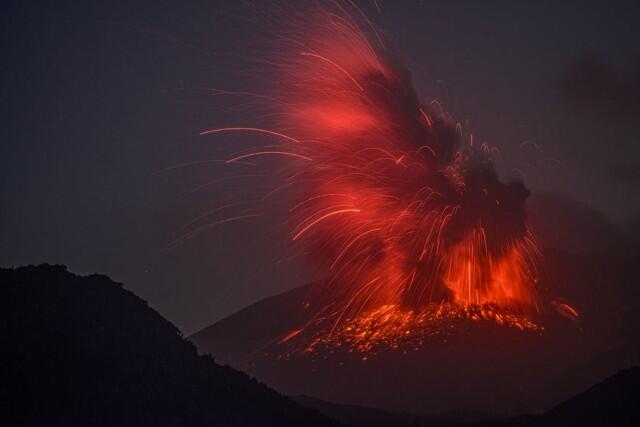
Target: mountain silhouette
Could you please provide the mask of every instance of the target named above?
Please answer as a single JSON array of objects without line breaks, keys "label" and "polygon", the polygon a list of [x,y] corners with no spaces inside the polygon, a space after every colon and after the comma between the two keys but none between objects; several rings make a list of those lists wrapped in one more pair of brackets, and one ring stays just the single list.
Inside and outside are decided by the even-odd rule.
[{"label": "mountain silhouette", "polygon": [[352,427],[448,427],[471,420],[485,419],[490,418],[485,414],[479,413],[451,412],[435,414],[427,414],[392,412],[364,406],[337,404],[306,396],[297,396],[292,399],[305,406],[315,409]]},{"label": "mountain silhouette", "polygon": [[510,427],[520,426],[527,427],[550,426],[635,426],[640,425],[640,411],[638,410],[637,399],[640,394],[640,367],[634,367],[629,369],[623,370],[562,403],[541,415],[532,415],[516,417],[493,421],[488,421],[472,424],[477,427]]},{"label": "mountain silhouette", "polygon": [[199,356],[191,343],[182,338],[180,332],[142,300],[105,276],[97,275],[82,277],[69,273],[64,266],[42,266],[0,270],[3,351],[2,378],[3,425],[16,426],[135,426],[336,426],[340,424],[311,409],[305,408],[233,368],[217,365],[209,356]]},{"label": "mountain silhouette", "polygon": [[[491,420],[486,414],[461,412],[455,413],[429,414],[394,413],[373,408],[350,405],[341,405],[304,396],[298,396],[293,399],[306,406],[314,408],[354,427],[418,427],[422,426],[437,427],[457,426],[462,427],[493,427],[592,426],[640,426],[640,413],[637,409],[637,397],[640,393],[640,367],[634,367],[629,369],[623,370],[556,406],[547,412],[539,415],[524,415],[510,418]],[[477,419],[482,421],[469,423],[468,419]]]}]

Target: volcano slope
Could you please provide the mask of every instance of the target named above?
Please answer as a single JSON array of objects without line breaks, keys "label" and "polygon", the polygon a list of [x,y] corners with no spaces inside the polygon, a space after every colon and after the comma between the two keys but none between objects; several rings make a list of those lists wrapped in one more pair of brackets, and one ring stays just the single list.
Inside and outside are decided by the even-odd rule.
[{"label": "volcano slope", "polygon": [[[541,310],[530,326],[500,321],[473,310],[463,315],[444,316],[433,322],[413,323],[402,333],[376,340],[375,331],[385,327],[383,316],[368,324],[364,339],[359,339],[357,323],[349,334],[339,328],[327,336],[303,327],[313,316],[314,303],[321,300],[322,283],[310,284],[258,302],[189,337],[200,352],[212,354],[217,360],[248,372],[287,395],[306,395],[333,402],[368,406],[394,411],[433,413],[457,410],[505,415],[541,412],[621,369],[640,363],[639,336],[633,314],[640,305],[636,285],[640,278],[640,272],[634,256],[593,255],[577,255],[556,251],[545,251],[544,258],[545,271],[538,286]],[[579,313],[577,318],[569,319],[557,307],[567,300]]]}]

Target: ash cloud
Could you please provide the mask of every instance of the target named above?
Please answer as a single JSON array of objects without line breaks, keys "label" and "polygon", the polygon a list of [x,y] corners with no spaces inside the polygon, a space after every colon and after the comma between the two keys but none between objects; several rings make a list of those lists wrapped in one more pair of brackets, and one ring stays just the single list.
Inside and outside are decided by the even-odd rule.
[{"label": "ash cloud", "polygon": [[609,171],[611,175],[619,182],[626,186],[633,187],[640,186],[640,163],[631,163],[627,164],[620,164],[610,168]]},{"label": "ash cloud", "polygon": [[592,114],[611,119],[628,120],[638,118],[640,114],[640,54],[635,58],[635,62],[630,69],[619,68],[609,63],[599,55],[591,53],[571,64],[558,81],[557,85],[561,96],[567,105],[584,114]]}]

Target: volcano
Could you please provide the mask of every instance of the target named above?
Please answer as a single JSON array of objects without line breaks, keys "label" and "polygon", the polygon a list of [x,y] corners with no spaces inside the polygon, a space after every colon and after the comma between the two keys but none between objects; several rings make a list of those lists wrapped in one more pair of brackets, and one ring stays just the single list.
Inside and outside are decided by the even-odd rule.
[{"label": "volcano", "polygon": [[546,251],[544,257],[548,270],[540,287],[543,298],[552,298],[544,293],[553,283],[554,294],[567,296],[580,310],[580,322],[568,319],[549,305],[539,318],[540,328],[506,327],[492,320],[472,316],[447,317],[435,327],[408,330],[406,339],[397,341],[396,345],[360,347],[346,343],[342,340],[317,345],[307,351],[292,352],[291,348],[314,339],[299,329],[312,317],[314,301],[322,291],[322,283],[313,283],[260,301],[204,329],[190,337],[200,352],[212,354],[217,361],[245,371],[288,395],[307,395],[334,402],[368,406],[395,411],[430,413],[459,410],[504,415],[542,411],[622,368],[636,364],[640,361],[637,330],[628,322],[639,303],[638,294],[629,284],[640,279],[639,269],[626,257],[601,255],[577,255],[556,251]]},{"label": "volcano", "polygon": [[[264,114],[205,129],[199,135],[216,140],[234,132],[266,139],[269,143],[241,149],[222,162],[231,172],[260,176],[256,171],[264,171],[278,181],[250,206],[232,203],[205,213],[185,228],[184,240],[207,228],[233,221],[262,217],[277,205],[285,216],[273,222],[285,226],[292,251],[322,280],[259,302],[195,334],[191,339],[201,352],[249,373],[288,395],[306,395],[333,402],[420,413],[462,410],[473,412],[508,414],[541,411],[638,359],[633,316],[640,305],[633,285],[639,276],[631,255],[600,255],[611,248],[600,236],[609,232],[607,224],[595,216],[579,223],[581,206],[568,206],[562,220],[544,207],[538,216],[546,220],[535,225],[529,218],[530,191],[521,178],[501,175],[497,166],[500,150],[481,140],[436,98],[420,94],[405,61],[372,20],[354,2],[320,2],[312,8],[283,14],[276,27],[273,48],[265,50],[269,90],[264,93],[218,91],[214,93],[254,98]],[[574,254],[541,250],[535,227],[546,241],[569,243],[564,234],[580,236],[568,249],[584,249]],[[593,235],[585,235],[586,225],[599,225]]]},{"label": "volcano", "polygon": [[[356,347],[370,352],[378,345],[405,347],[407,337],[417,337],[417,346],[427,337],[441,336],[461,320],[489,320],[519,329],[540,330],[532,318],[540,311],[537,287],[539,279],[539,248],[527,221],[526,204],[530,192],[521,178],[500,175],[495,163],[500,150],[479,139],[449,112],[438,99],[420,94],[400,54],[388,44],[375,24],[353,2],[320,2],[301,13],[293,9],[273,36],[274,50],[265,59],[270,77],[267,93],[215,91],[219,94],[253,97],[264,110],[264,124],[251,115],[243,125],[229,124],[200,131],[200,135],[208,139],[222,138],[232,132],[265,138],[270,144],[243,148],[221,162],[232,172],[257,177],[256,170],[262,168],[279,183],[249,205],[230,203],[200,216],[186,226],[177,244],[215,225],[261,217],[278,203],[275,195],[287,194],[285,222],[291,250],[302,257],[324,280],[312,290],[304,307],[313,313],[305,324],[289,331],[280,341],[297,343],[295,350],[313,354],[319,345]],[[415,335],[407,330],[420,329]]]}]

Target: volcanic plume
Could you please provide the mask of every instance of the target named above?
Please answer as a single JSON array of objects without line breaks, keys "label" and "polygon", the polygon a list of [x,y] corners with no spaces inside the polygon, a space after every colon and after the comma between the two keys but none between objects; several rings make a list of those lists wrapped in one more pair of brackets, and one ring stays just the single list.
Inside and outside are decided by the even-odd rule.
[{"label": "volcanic plume", "polygon": [[348,341],[358,341],[361,336],[389,341],[418,325],[431,325],[445,317],[484,319],[521,328],[536,328],[530,317],[537,310],[536,289],[538,255],[534,237],[527,227],[525,205],[529,192],[521,181],[501,182],[494,167],[495,150],[463,129],[436,99],[422,100],[413,87],[411,75],[371,21],[351,2],[330,2],[300,13],[290,13],[287,22],[295,22],[280,33],[274,55],[264,62],[273,65],[273,93],[257,95],[274,118],[269,128],[247,123],[247,127],[216,128],[202,132],[204,136],[231,131],[261,133],[273,138],[273,145],[242,152],[225,161],[229,164],[244,164],[277,156],[285,158],[287,166],[273,171],[282,175],[282,185],[273,191],[290,191],[294,200],[289,209],[290,236],[293,243],[326,276],[309,322],[280,340],[284,343],[310,329]]}]

